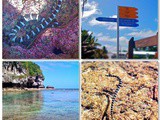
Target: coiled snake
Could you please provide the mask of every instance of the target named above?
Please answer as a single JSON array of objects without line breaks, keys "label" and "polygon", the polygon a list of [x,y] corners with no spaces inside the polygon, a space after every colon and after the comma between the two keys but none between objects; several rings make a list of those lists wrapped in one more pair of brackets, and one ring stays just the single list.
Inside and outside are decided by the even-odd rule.
[{"label": "coiled snake", "polygon": [[47,27],[51,27],[54,28],[58,26],[59,26],[59,22],[57,20],[57,15],[61,9],[62,3],[63,0],[52,0],[51,4],[52,8],[50,12],[46,14],[50,14],[46,18],[42,16],[40,15],[42,14],[27,14],[23,16],[21,15],[19,16],[17,21],[18,21],[16,25],[11,29],[9,34],[8,35],[10,45],[11,43],[20,44],[24,46],[25,47],[29,48],[32,43],[40,33],[46,29]]}]

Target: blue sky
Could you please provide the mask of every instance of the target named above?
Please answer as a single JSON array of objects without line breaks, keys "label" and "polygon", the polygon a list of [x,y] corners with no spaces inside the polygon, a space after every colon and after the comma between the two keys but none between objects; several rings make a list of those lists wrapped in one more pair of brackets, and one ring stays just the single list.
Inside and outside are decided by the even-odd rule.
[{"label": "blue sky", "polygon": [[93,34],[103,46],[106,46],[109,51],[116,51],[116,39],[117,28],[116,23],[106,22],[100,22],[95,20],[95,18],[100,17],[116,17],[117,13],[117,6],[127,6],[134,7],[138,8],[138,13],[139,19],[138,17],[139,23],[139,27],[120,27],[120,49],[123,50],[127,50],[128,48],[128,42],[131,37],[134,37],[136,41],[137,40],[143,38],[144,38],[155,35],[157,33],[158,29],[158,0],[88,0],[88,2],[85,6],[85,10],[84,13],[82,20],[82,29],[88,30],[93,33]]},{"label": "blue sky", "polygon": [[42,61],[44,62],[34,62],[40,66],[45,77],[44,84],[45,86],[50,85],[55,87],[56,88],[79,88],[79,62],[62,62],[64,61],[56,62],[57,61],[53,62],[47,61],[48,62],[44,61],[46,62]]}]

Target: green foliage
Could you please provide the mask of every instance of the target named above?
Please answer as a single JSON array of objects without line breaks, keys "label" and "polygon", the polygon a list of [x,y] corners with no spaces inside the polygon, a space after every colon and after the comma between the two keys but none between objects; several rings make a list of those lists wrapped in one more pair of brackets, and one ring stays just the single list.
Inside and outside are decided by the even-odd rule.
[{"label": "green foliage", "polygon": [[87,59],[102,58],[108,58],[107,54],[108,52],[105,46],[104,45],[102,49],[98,48],[99,47],[102,45],[97,42],[99,40],[94,38],[96,37],[93,37],[93,33],[89,34],[87,30],[82,30],[82,37],[81,35],[82,39],[82,57],[83,59]]},{"label": "green foliage", "polygon": [[[146,56],[144,55],[135,55],[134,54],[133,59],[146,59]],[[154,59],[154,56],[153,55],[149,55],[148,58],[149,59]]]},{"label": "green foliage", "polygon": [[122,50],[122,52],[127,52],[127,50]]},{"label": "green foliage", "polygon": [[149,51],[157,51],[157,47],[155,46],[150,46],[149,49]]},{"label": "green foliage", "polygon": [[43,75],[42,72],[43,71],[39,68],[41,67],[36,64],[32,62],[22,62],[22,66],[28,71],[28,75],[32,76],[36,76],[38,74],[39,75]]}]

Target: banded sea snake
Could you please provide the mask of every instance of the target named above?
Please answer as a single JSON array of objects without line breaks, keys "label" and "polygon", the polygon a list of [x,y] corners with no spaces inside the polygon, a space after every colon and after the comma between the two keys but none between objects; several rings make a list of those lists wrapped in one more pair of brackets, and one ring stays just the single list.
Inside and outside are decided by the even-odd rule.
[{"label": "banded sea snake", "polygon": [[[39,17],[38,15],[28,14],[25,16],[20,16],[17,23],[14,28],[13,28],[9,34],[9,39],[10,41],[8,42],[13,43],[22,44],[22,45],[27,47],[28,49],[30,45],[35,40],[38,35],[48,27],[50,26],[53,27],[57,27],[59,24],[57,20],[57,15],[59,12],[61,8],[62,4],[62,0],[55,0],[53,3],[53,10],[50,11],[52,11],[50,16],[47,18],[41,17],[40,15],[40,19],[39,21]],[[36,26],[34,26],[34,27],[29,24],[29,20],[33,21],[34,19]],[[23,28],[25,32],[20,37],[18,34]],[[29,29],[28,31],[26,30]]]},{"label": "banded sea snake", "polygon": [[120,84],[118,84],[113,96],[112,97],[111,110],[111,119],[113,120],[113,110],[115,99],[119,91],[122,86],[122,81],[118,76],[109,74],[105,76],[109,77],[113,77],[118,79],[119,83]]}]

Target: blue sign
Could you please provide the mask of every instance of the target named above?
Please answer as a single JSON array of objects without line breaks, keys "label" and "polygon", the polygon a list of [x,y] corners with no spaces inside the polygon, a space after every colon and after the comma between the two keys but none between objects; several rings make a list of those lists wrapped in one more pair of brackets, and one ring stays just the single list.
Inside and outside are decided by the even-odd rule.
[{"label": "blue sign", "polygon": [[136,19],[131,19],[119,18],[119,22],[128,22],[132,23],[130,22],[135,23],[140,21]]},{"label": "blue sign", "polygon": [[[140,26],[136,23],[140,21],[136,19],[131,19],[119,18],[119,26],[124,26],[133,27],[137,27]],[[100,17],[96,18],[96,20],[104,22],[117,22],[117,18],[109,18],[103,17]]]},{"label": "blue sign", "polygon": [[109,18],[103,17],[99,17],[95,19],[98,21],[107,22],[117,22],[117,18]]},{"label": "blue sign", "polygon": [[132,27],[138,27],[139,25],[135,23],[124,23],[126,22],[122,23],[123,22],[119,23],[119,26],[123,26]]},{"label": "blue sign", "polygon": [[138,27],[140,25],[137,24],[138,20],[136,19],[126,19],[120,18],[119,21],[119,26],[123,26],[134,27]]}]

